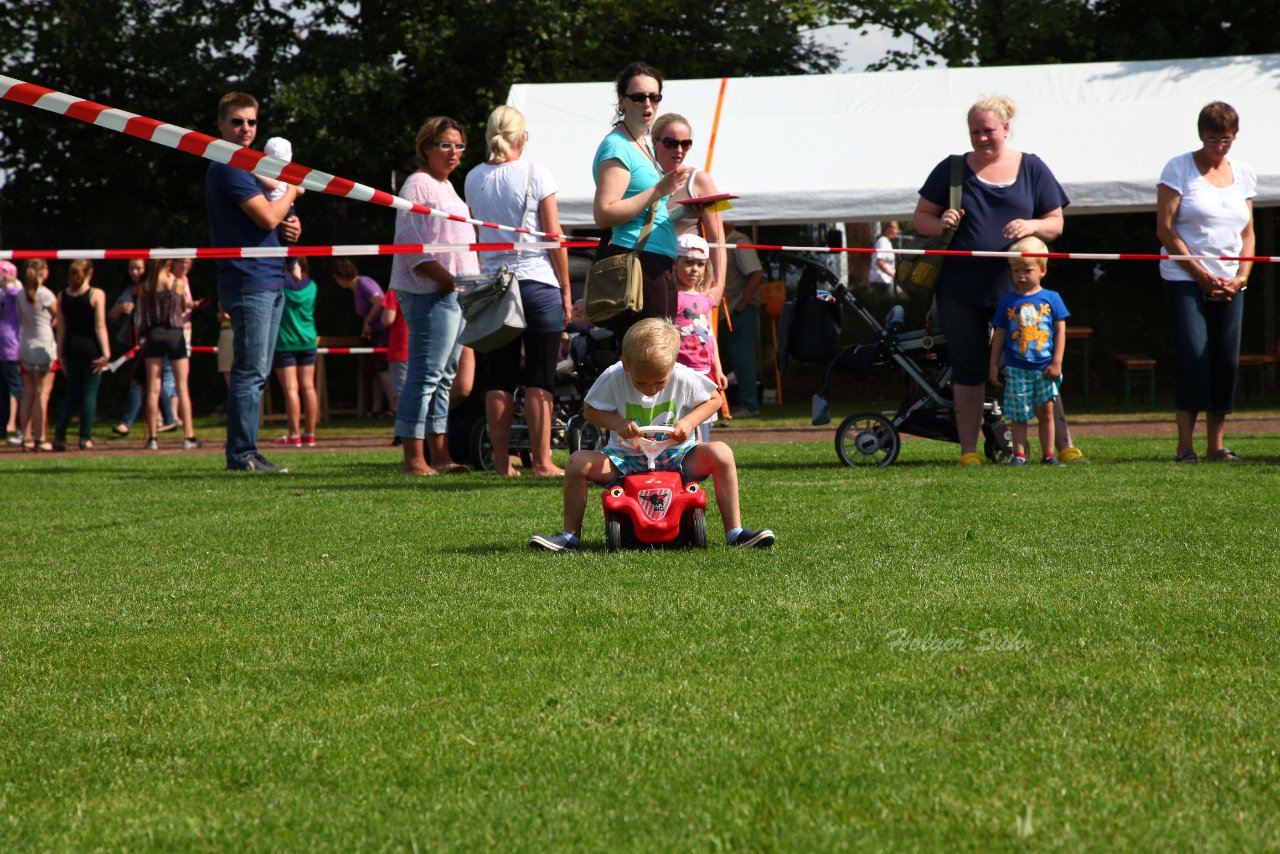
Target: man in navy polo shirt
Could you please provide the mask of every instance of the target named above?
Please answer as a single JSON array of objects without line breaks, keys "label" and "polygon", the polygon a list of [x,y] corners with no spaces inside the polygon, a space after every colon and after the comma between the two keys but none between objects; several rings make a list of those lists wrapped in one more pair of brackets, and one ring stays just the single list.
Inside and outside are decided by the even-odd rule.
[{"label": "man in navy polo shirt", "polygon": [[[257,449],[260,400],[268,378],[283,307],[284,261],[277,258],[217,259],[219,300],[223,311],[230,315],[234,338],[234,353],[228,390],[226,460],[228,470],[275,472],[287,471],[269,462]],[[298,188],[288,184],[282,198],[269,202],[253,174],[215,161],[207,170],[207,206],[213,247],[279,247],[282,239],[293,244],[301,235],[301,223],[291,212]],[[218,126],[222,139],[248,148],[256,137],[258,102],[253,96],[231,91],[219,101]]]}]

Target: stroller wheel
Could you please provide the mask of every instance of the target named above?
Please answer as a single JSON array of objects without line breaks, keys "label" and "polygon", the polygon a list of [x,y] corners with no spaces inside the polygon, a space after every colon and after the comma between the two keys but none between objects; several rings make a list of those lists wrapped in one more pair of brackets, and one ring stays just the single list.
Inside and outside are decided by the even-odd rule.
[{"label": "stroller wheel", "polygon": [[475,471],[492,471],[494,467],[493,451],[486,418],[480,416],[472,427],[468,443],[468,455],[471,466]]},{"label": "stroller wheel", "polygon": [[1007,423],[1002,420],[983,424],[984,442],[984,452],[989,461],[996,464],[1006,464],[1013,458],[1013,448],[1012,435]]},{"label": "stroller wheel", "polygon": [[589,422],[579,413],[569,419],[567,426],[567,436],[568,448],[571,453],[581,450],[601,450],[608,441],[608,432]]},{"label": "stroller wheel", "polygon": [[848,417],[840,424],[835,437],[836,453],[846,466],[889,466],[895,462],[900,449],[900,438],[898,432],[887,418],[876,412],[861,412]]}]

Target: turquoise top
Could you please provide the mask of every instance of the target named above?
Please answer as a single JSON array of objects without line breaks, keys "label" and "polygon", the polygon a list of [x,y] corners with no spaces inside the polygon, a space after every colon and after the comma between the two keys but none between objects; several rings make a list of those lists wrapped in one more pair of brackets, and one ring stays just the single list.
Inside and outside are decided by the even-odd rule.
[{"label": "turquoise top", "polygon": [[[654,161],[642,154],[624,133],[616,130],[606,136],[597,149],[593,165],[593,177],[598,181],[599,166],[606,160],[617,159],[630,171],[630,181],[623,195],[624,199],[647,191],[659,182],[663,177]],[[653,228],[643,250],[675,258],[677,254],[677,245],[674,227],[669,217],[664,197],[658,206]],[[611,243],[628,248],[634,248],[639,238],[648,214],[647,207],[639,216],[612,229]]]}]

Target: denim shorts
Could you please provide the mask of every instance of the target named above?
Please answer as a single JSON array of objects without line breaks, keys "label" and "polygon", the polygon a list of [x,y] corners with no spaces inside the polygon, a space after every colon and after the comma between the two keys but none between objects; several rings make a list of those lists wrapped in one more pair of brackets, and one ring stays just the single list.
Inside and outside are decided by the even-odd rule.
[{"label": "denim shorts", "polygon": [[1004,369],[1005,380],[1004,403],[1004,416],[1007,421],[1017,423],[1026,423],[1030,421],[1037,408],[1057,397],[1061,378],[1051,381],[1044,377],[1043,370],[1033,370],[1018,368],[1006,365]]},{"label": "denim shorts", "polygon": [[[648,456],[621,452],[615,449],[609,449],[604,452],[623,476],[646,473],[650,470]],[[696,443],[672,447],[662,452],[654,461],[654,471],[681,471],[685,456],[697,445]]]},{"label": "denim shorts", "polygon": [[275,369],[312,366],[316,363],[318,353],[315,349],[299,351],[283,351],[277,350],[274,354],[273,360]]}]

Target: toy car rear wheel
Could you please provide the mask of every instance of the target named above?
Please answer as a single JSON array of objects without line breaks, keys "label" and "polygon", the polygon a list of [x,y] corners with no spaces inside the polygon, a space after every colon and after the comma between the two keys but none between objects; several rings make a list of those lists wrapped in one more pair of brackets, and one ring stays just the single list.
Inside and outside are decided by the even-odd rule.
[{"label": "toy car rear wheel", "polygon": [[860,412],[846,418],[836,431],[835,444],[837,455],[846,466],[874,466],[883,467],[891,465],[896,461],[900,448],[900,436],[891,422],[878,412]]},{"label": "toy car rear wheel", "polygon": [[608,432],[589,422],[580,413],[570,419],[567,426],[567,440],[568,448],[571,453],[581,450],[602,450],[608,439]]},{"label": "toy car rear wheel", "polygon": [[707,548],[707,534],[705,512],[702,508],[694,508],[686,513],[681,522],[682,534],[681,539],[686,547],[702,549]]},{"label": "toy car rear wheel", "polygon": [[995,422],[983,425],[984,438],[984,452],[989,461],[996,464],[1007,464],[1013,457],[1013,445],[1011,431],[1006,422],[1000,420]]}]

